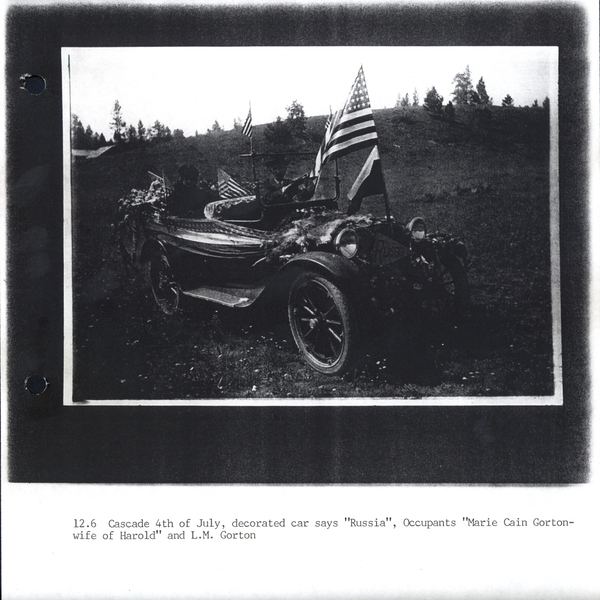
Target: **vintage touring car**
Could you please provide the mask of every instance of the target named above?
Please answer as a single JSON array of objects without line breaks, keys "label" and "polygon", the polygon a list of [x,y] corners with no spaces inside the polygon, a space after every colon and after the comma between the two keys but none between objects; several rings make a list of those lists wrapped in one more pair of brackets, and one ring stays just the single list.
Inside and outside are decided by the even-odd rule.
[{"label": "vintage touring car", "polygon": [[271,293],[286,303],[290,328],[300,352],[311,367],[324,374],[343,374],[360,360],[366,336],[377,335],[389,318],[427,307],[444,319],[452,319],[466,312],[469,300],[469,286],[466,273],[467,251],[464,242],[449,235],[427,232],[423,219],[416,218],[406,225],[397,223],[388,211],[385,219],[361,214],[348,215],[338,210],[340,183],[336,174],[334,197],[317,199],[296,194],[268,203],[259,194],[209,204],[200,215],[180,217],[158,209],[160,202],[147,204],[136,249],[137,260],[146,265],[153,297],[162,311],[172,313],[178,309],[182,295],[238,309],[247,308]]}]

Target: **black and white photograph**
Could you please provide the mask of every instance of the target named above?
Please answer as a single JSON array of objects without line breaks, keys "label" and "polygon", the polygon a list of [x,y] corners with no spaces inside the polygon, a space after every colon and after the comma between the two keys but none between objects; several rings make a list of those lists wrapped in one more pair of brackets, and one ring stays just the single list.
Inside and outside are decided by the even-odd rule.
[{"label": "black and white photograph", "polygon": [[[72,367],[72,400],[222,400],[289,402],[298,399],[432,403],[562,403],[559,285],[557,124],[558,54],[557,47],[375,47],[135,48],[65,48],[62,54],[67,182],[65,242],[73,260],[65,274],[65,298],[72,301],[72,315],[66,314],[65,366]],[[133,72],[138,81],[153,82],[149,93],[130,83]],[[201,64],[202,76],[190,75]]]},{"label": "black and white photograph", "polygon": [[7,600],[236,599],[590,599],[597,597],[598,413],[595,406],[597,305],[598,81],[598,3],[272,2],[72,1],[3,3],[5,51],[5,154],[2,241],[6,260],[0,265],[2,412],[2,588]]}]

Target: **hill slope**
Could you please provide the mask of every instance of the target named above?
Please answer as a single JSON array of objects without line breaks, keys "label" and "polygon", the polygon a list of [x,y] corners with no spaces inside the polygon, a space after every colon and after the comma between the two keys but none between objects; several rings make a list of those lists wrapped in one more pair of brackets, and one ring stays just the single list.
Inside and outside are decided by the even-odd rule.
[{"label": "hill slope", "polygon": [[[75,285],[76,393],[88,398],[146,398],[238,396],[269,396],[540,395],[552,393],[553,379],[550,274],[548,123],[544,111],[531,109],[494,109],[488,114],[474,110],[458,111],[455,123],[433,119],[422,108],[375,111],[385,178],[394,215],[404,223],[416,215],[424,216],[430,228],[464,236],[474,260],[469,276],[474,290],[470,322],[460,331],[435,332],[432,347],[415,361],[414,352],[395,341],[374,366],[348,380],[330,380],[311,371],[301,363],[284,324],[252,315],[253,329],[248,329],[247,317],[203,305],[169,320],[154,311],[140,281],[123,270],[112,233],[118,198],[127,190],[148,187],[148,170],[173,176],[180,163],[195,163],[206,178],[215,180],[217,166],[241,180],[252,178],[249,160],[238,156],[249,150],[249,141],[236,132],[222,132],[145,146],[73,164],[74,277]],[[343,199],[369,152],[361,151],[340,160]],[[297,149],[316,153],[325,117],[308,119],[308,138]],[[289,165],[291,176],[308,171],[313,158],[307,156]],[[381,198],[366,199],[362,209],[383,214]],[[255,149],[266,152],[263,126],[255,127]],[[259,180],[268,173],[259,165]]]}]

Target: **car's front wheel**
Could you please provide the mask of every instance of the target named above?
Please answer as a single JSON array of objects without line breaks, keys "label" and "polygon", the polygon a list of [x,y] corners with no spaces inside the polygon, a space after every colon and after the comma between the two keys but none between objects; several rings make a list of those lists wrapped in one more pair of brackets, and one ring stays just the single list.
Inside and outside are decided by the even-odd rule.
[{"label": "car's front wheel", "polygon": [[353,308],[346,294],[328,279],[317,273],[307,272],[298,276],[292,285],[289,298],[288,312],[291,329],[294,339],[306,362],[313,368],[322,373],[332,375],[343,374],[354,364],[359,344],[357,327]]},{"label": "car's front wheel", "polygon": [[458,320],[463,319],[468,312],[470,299],[470,289],[467,274],[461,262],[455,257],[450,257],[440,263],[440,269],[435,280],[436,286],[436,309],[441,315]]},{"label": "car's front wheel", "polygon": [[179,308],[180,293],[178,284],[174,279],[168,258],[164,251],[158,251],[151,257],[149,277],[153,295],[158,306],[165,314],[173,314]]}]

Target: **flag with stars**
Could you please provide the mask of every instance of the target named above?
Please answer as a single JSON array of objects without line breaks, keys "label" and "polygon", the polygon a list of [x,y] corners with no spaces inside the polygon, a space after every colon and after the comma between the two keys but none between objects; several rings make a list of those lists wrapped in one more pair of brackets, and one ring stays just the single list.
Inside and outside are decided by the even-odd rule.
[{"label": "flag with stars", "polygon": [[362,65],[350,91],[343,109],[335,113],[329,126],[324,142],[325,146],[321,155],[321,166],[329,161],[343,156],[359,149],[377,144],[378,140]]}]

